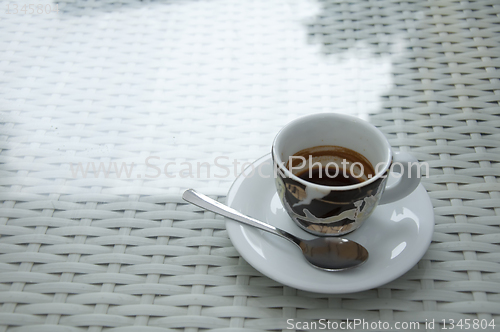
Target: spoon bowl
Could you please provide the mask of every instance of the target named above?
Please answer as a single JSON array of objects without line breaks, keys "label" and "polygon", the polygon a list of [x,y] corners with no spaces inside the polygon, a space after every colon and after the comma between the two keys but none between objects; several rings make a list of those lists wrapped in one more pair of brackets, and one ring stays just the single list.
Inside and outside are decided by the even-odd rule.
[{"label": "spoon bowl", "polygon": [[367,250],[360,244],[354,241],[343,238],[335,237],[318,237],[310,240],[302,239],[283,230],[253,218],[247,216],[227,206],[193,190],[189,189],[184,192],[183,199],[188,202],[207,210],[247,225],[255,227],[286,239],[298,246],[301,250],[306,261],[316,268],[328,271],[339,271],[353,268],[359,266],[367,260],[369,255]]}]

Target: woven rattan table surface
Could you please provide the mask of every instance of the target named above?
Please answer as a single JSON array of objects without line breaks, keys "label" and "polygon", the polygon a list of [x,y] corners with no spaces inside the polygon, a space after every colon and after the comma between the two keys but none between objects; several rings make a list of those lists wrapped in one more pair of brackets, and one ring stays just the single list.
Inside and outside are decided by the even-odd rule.
[{"label": "woven rattan table surface", "polygon": [[[1,1],[0,24],[0,163],[0,331],[235,331],[288,330],[286,320],[339,322],[354,318],[385,322],[420,322],[410,330],[449,330],[451,319],[485,331],[492,329],[471,324],[493,321],[500,330],[500,82],[500,3],[496,0],[475,1],[317,0],[56,1]],[[319,112],[352,113],[380,127],[396,150],[408,151],[431,167],[423,182],[433,202],[436,226],[432,244],[423,259],[405,275],[376,289],[351,294],[333,295],[309,293],[281,285],[257,272],[241,258],[229,240],[223,218],[184,203],[178,194],[190,186],[222,201],[240,168],[269,152],[273,137],[284,124],[298,116]],[[214,177],[216,163],[230,167],[225,177]],[[188,166],[205,164],[189,173]]]}]

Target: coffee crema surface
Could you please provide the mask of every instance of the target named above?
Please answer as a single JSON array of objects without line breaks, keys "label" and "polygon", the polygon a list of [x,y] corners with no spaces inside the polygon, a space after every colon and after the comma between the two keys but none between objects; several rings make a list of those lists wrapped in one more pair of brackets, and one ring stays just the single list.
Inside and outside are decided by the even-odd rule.
[{"label": "coffee crema surface", "polygon": [[[345,186],[358,184],[372,178],[375,174],[373,166],[362,154],[344,147],[329,145],[324,145],[304,149],[294,154],[292,159],[287,162],[286,167],[292,174],[304,180],[315,184],[327,186]],[[304,157],[305,161],[299,157]]]}]

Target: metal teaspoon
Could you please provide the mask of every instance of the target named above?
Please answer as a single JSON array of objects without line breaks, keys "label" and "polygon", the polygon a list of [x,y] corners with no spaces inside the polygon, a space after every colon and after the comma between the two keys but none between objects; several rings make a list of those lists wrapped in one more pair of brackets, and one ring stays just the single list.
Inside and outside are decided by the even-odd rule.
[{"label": "metal teaspoon", "polygon": [[369,255],[367,250],[361,245],[354,241],[342,238],[332,237],[318,237],[311,240],[302,239],[291,234],[285,231],[263,222],[247,216],[227,206],[193,190],[189,189],[184,192],[182,197],[186,201],[202,208],[244,224],[258,228],[286,239],[298,246],[301,250],[306,260],[315,267],[323,270],[332,271],[338,271],[353,268],[363,263],[367,260]]}]

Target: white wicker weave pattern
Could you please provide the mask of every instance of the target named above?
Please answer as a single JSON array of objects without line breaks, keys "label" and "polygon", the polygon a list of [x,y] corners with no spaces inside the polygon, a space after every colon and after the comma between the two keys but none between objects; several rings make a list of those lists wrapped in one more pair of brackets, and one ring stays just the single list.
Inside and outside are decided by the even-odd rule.
[{"label": "white wicker weave pattern", "polygon": [[[0,185],[0,331],[237,331],[286,330],[286,319],[304,320],[360,318],[388,322],[420,322],[420,332],[431,319],[480,319],[500,325],[500,116],[500,6],[497,1],[343,1],[339,0],[235,1],[23,1],[1,2],[0,25]],[[436,230],[430,250],[418,265],[404,276],[378,289],[336,296],[308,293],[285,287],[259,274],[241,259],[226,235],[223,219],[181,202],[179,191],[191,187],[222,199],[241,166],[267,153],[275,133],[288,121],[303,114],[334,111],[354,114],[370,120],[386,134],[392,145],[430,164],[430,177],[423,180],[435,206]],[[211,164],[218,158],[232,171],[224,178],[204,175],[180,178],[186,162]],[[78,164],[109,167],[110,163],[135,167],[128,177],[111,169],[109,176],[73,174]],[[58,4],[59,13],[39,14],[21,13],[22,4]],[[151,164],[161,167],[159,176]],[[234,173],[233,161],[240,162]]]}]

